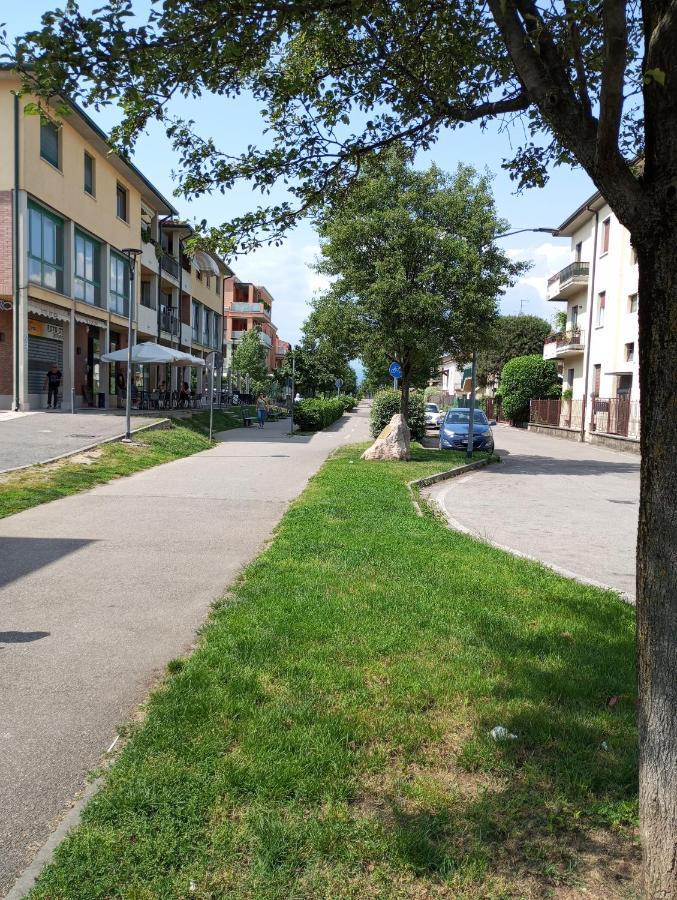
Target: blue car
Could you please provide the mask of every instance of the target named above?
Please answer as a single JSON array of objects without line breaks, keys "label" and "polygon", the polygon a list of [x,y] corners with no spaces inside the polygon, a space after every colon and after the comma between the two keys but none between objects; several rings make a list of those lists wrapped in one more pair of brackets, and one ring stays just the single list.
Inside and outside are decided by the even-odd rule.
[{"label": "blue car", "polygon": [[[468,429],[470,413],[469,408],[453,408],[448,410],[446,415],[440,427],[439,449],[467,450],[468,440]],[[489,422],[482,410],[476,409],[474,413],[473,436],[473,449],[490,452],[494,450],[494,441],[490,425],[496,425],[495,421]]]}]

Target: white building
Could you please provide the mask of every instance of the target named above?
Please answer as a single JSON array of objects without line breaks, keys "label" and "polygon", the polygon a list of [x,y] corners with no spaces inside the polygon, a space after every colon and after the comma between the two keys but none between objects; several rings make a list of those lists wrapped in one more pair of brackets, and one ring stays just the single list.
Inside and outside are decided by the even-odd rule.
[{"label": "white building", "polygon": [[628,231],[619,222],[601,195],[597,192],[561,224],[558,234],[571,240],[571,263],[548,280],[548,300],[559,303],[566,302],[566,327],[548,337],[544,347],[544,358],[556,360],[562,374],[564,391],[571,390],[572,403],[562,400],[562,425],[586,439],[607,434],[633,440],[639,436],[638,321],[638,270]]}]

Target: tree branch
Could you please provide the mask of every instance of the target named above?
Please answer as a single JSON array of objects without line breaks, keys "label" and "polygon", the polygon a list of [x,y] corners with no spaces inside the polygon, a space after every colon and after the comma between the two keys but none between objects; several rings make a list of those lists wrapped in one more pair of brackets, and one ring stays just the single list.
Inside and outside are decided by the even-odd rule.
[{"label": "tree branch", "polygon": [[604,57],[605,61],[601,82],[599,126],[597,132],[597,164],[601,166],[608,157],[617,151],[618,139],[623,107],[623,91],[627,51],[626,0],[603,0]]},{"label": "tree branch", "polygon": [[586,117],[592,118],[592,107],[588,90],[585,68],[581,50],[580,34],[575,14],[571,7],[569,0],[565,0],[565,8],[572,49],[572,57],[577,77],[578,91],[582,106]]}]

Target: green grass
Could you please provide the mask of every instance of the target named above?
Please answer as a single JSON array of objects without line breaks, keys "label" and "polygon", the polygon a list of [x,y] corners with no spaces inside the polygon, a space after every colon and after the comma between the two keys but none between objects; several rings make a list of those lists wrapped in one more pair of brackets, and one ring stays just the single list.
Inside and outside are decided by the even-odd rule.
[{"label": "green grass", "polygon": [[[150,699],[146,715],[105,777],[105,787],[86,808],[81,826],[61,845],[31,898],[124,898],[146,900],[153,898],[465,898],[618,897],[631,895],[635,861],[636,771],[632,612],[611,593],[581,585],[449,530],[432,514],[416,517],[405,483],[464,460],[461,455],[416,449],[411,463],[366,463],[350,448],[332,457],[285,516],[272,543],[215,609],[195,653],[169,665],[166,680]],[[497,744],[486,733],[500,722],[519,739]],[[606,705],[608,695],[622,696],[612,710]],[[627,869],[614,875],[619,858]]]},{"label": "green grass", "polygon": [[[40,504],[76,493],[123,476],[208,449],[210,445],[208,437],[209,412],[197,412],[189,418],[175,418],[170,429],[141,432],[131,445],[116,442],[102,445],[95,454],[91,454],[89,462],[73,462],[68,460],[48,465],[37,465],[17,472],[0,475],[0,519]],[[214,432],[226,430],[242,423],[224,411],[214,411]]]}]

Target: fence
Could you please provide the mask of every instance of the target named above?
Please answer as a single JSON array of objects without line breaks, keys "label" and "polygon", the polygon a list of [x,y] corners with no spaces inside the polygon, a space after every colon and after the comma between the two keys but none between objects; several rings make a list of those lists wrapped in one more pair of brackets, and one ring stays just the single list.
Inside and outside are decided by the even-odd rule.
[{"label": "fence", "polygon": [[530,423],[540,425],[580,430],[582,422],[582,400],[544,399],[546,400],[532,400],[530,404]]},{"label": "fence", "polygon": [[638,439],[640,435],[640,415],[639,402],[617,397],[608,399],[602,398],[591,398],[591,430],[596,432]]}]

